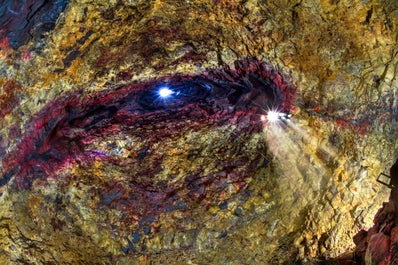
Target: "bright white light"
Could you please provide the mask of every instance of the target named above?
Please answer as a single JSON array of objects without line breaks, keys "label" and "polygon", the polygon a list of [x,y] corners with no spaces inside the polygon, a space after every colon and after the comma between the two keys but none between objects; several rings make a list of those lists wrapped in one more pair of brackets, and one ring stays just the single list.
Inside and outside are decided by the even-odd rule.
[{"label": "bright white light", "polygon": [[267,118],[268,122],[273,123],[275,123],[281,120],[285,122],[289,120],[290,119],[292,115],[288,113],[273,111],[274,110],[269,110],[267,114]]},{"label": "bright white light", "polygon": [[162,87],[164,88],[160,88],[158,94],[159,92],[160,97],[165,98],[169,96],[174,93],[173,91],[166,87]]},{"label": "bright white light", "polygon": [[273,111],[268,111],[267,115],[267,119],[268,121],[273,123],[278,121],[281,115],[281,113]]}]

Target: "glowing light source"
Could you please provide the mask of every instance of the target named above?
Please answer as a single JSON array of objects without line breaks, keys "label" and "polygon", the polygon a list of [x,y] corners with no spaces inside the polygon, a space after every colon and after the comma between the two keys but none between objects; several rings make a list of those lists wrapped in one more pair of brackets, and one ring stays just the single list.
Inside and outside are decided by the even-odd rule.
[{"label": "glowing light source", "polygon": [[167,87],[164,87],[160,88],[158,92],[160,97],[165,98],[166,98],[175,92],[172,91],[172,90]]},{"label": "glowing light source", "polygon": [[280,120],[284,120],[285,121],[291,118],[291,114],[280,112],[270,110],[267,114],[267,120],[272,123],[274,123]]},{"label": "glowing light source", "polygon": [[280,113],[278,112],[272,111],[268,111],[267,118],[268,121],[271,122],[276,122],[278,121],[280,117]]}]

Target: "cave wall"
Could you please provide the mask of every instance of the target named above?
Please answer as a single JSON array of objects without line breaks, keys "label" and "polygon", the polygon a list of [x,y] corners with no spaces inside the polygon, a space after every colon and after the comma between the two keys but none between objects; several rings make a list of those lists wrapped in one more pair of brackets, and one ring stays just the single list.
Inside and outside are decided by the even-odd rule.
[{"label": "cave wall", "polygon": [[[377,175],[391,166],[397,154],[396,96],[397,36],[398,4],[394,1],[224,1],[220,0],[188,1],[71,1],[32,6],[30,1],[15,7],[5,1],[0,12],[10,17],[1,20],[2,36],[0,43],[0,144],[1,192],[0,261],[5,264],[31,263],[156,264],[168,263],[217,264],[273,264],[337,256],[353,249],[352,237],[361,229],[370,227],[375,213],[383,201],[388,199],[389,189],[376,182]],[[112,128],[112,109],[90,109],[93,105],[116,104],[112,99],[145,89],[155,88],[158,82],[171,82],[176,75],[183,80],[198,76],[219,84],[223,79],[235,85],[247,77],[247,73],[254,73],[275,83],[296,88],[288,109],[293,115],[289,126],[275,126],[261,120],[262,113],[252,107],[214,112],[195,104],[176,108],[174,112],[157,109],[149,114],[136,113],[138,121],[125,121],[130,127],[124,129],[121,119]],[[79,130],[79,122],[71,123],[66,112],[88,120],[107,116],[101,130],[86,132]],[[64,128],[77,127],[67,135],[82,136],[76,145],[55,134]],[[187,182],[190,176],[199,183],[208,183],[193,192]],[[68,150],[65,156],[47,152],[44,146],[56,146],[56,150]],[[27,19],[14,18],[17,9]],[[78,116],[90,110],[101,114]],[[19,31],[20,21],[25,21],[25,31]],[[171,189],[166,195],[159,191]]]}]

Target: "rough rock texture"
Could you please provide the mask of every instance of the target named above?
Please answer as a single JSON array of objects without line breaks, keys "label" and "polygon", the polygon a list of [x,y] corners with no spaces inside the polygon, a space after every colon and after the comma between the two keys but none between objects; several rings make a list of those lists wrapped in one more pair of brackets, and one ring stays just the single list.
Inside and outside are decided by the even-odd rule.
[{"label": "rough rock texture", "polygon": [[[32,6],[33,0],[15,6],[12,1],[2,1],[0,25],[0,169],[0,264],[276,264],[309,263],[338,256],[354,249],[352,237],[362,229],[368,229],[378,208],[388,197],[389,189],[376,182],[377,175],[391,166],[397,154],[397,39],[398,3],[394,1],[297,1],[217,0],[185,1],[165,0],[71,1],[44,1],[42,7]],[[395,233],[385,232],[377,230],[359,234],[373,243],[361,247],[368,262],[381,262],[386,253],[372,246],[394,244]],[[294,115],[290,121],[272,123],[265,121],[270,106]],[[167,99],[159,98],[156,90],[167,85],[175,92]],[[18,8],[26,19],[13,18]],[[19,21],[26,21],[24,31],[18,30]]]},{"label": "rough rock texture", "polygon": [[395,212],[393,204],[390,202],[388,203],[384,203],[383,208],[380,209],[376,215],[374,220],[374,224],[368,231],[362,230],[354,236],[354,241],[356,245],[355,256],[355,260],[360,264],[396,264],[398,261],[395,257],[398,253],[396,248],[398,227],[394,223],[394,218]]},{"label": "rough rock texture", "polygon": [[64,9],[68,1],[66,0],[41,0],[31,1],[33,0],[24,1],[0,0],[0,24],[2,25],[0,33],[2,38],[7,38],[9,45],[14,48],[18,48],[28,42],[32,37],[36,43],[36,47],[41,44],[40,40],[43,39],[44,35],[54,28],[57,18]]},{"label": "rough rock texture", "polygon": [[354,237],[354,240],[356,247],[354,254],[355,260],[360,264],[398,264],[398,184],[398,159],[391,168],[389,175],[390,179],[387,183],[391,189],[390,197],[388,203],[383,203],[383,207],[379,209],[374,218],[372,227],[368,231],[362,230],[357,233]]}]

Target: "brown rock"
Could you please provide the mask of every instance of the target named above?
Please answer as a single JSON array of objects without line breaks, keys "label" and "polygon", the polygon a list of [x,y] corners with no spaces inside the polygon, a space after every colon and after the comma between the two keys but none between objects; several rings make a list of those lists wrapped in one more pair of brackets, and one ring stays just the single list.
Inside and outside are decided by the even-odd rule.
[{"label": "brown rock", "polygon": [[362,229],[362,230],[359,231],[353,238],[354,243],[357,245],[361,243],[362,241],[366,239],[367,235],[368,232]]},{"label": "brown rock", "polygon": [[392,244],[391,247],[391,253],[390,264],[396,265],[397,263],[398,265],[398,244]]},{"label": "brown rock", "polygon": [[378,231],[377,227],[374,226],[370,228],[367,232],[367,237],[366,241],[367,241],[369,242],[371,237],[375,234],[379,232]]},{"label": "brown rock", "polygon": [[364,230],[360,230],[353,238],[353,240],[356,246],[356,251],[357,253],[361,253],[366,251],[367,244],[367,240],[368,232]]},{"label": "brown rock", "polygon": [[365,264],[367,265],[388,264],[387,262],[389,258],[390,241],[390,237],[382,233],[377,233],[371,237],[366,251],[365,260]]},{"label": "brown rock", "polygon": [[390,237],[391,239],[391,245],[398,243],[398,227],[394,227],[391,231]]},{"label": "brown rock", "polygon": [[374,218],[374,224],[377,225],[384,224],[393,220],[394,214],[394,207],[393,203],[389,202],[387,203],[383,203],[383,207],[377,212]]}]

